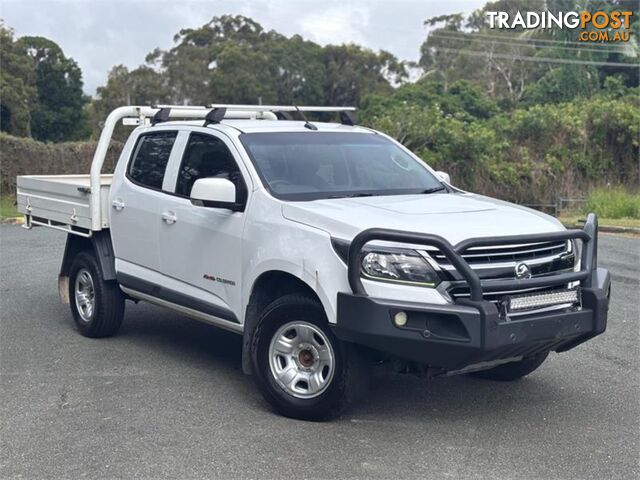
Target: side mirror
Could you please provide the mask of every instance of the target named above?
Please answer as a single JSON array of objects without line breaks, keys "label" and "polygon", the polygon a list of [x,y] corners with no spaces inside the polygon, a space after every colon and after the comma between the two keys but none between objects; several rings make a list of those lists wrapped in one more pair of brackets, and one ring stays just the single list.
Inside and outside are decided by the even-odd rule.
[{"label": "side mirror", "polygon": [[236,187],[230,180],[223,178],[202,178],[197,180],[192,187],[190,198],[193,204],[208,207],[228,209],[234,211],[244,211],[244,204],[236,202]]},{"label": "side mirror", "polygon": [[450,176],[448,173],[441,171],[435,171],[436,175],[439,179],[448,184],[452,183],[451,182],[450,180]]}]

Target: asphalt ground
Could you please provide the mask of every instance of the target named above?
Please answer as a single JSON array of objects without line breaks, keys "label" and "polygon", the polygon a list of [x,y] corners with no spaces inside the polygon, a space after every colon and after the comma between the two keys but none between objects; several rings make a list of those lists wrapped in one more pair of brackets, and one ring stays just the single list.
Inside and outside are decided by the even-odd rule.
[{"label": "asphalt ground", "polygon": [[68,307],[58,302],[56,281],[65,235],[45,229],[27,231],[16,226],[0,226],[0,478],[364,478],[609,479],[640,478],[640,426],[639,325],[640,239],[602,235],[600,241],[600,264],[609,268],[613,277],[613,297],[607,333],[565,354],[553,354],[537,372],[516,383],[497,383],[463,376],[428,380],[407,375],[377,374],[368,398],[335,422],[321,423],[295,421],[273,414],[249,378],[240,372],[241,342],[237,336],[149,305],[128,303],[124,325],[117,337],[98,340],[84,338],[75,331]]}]

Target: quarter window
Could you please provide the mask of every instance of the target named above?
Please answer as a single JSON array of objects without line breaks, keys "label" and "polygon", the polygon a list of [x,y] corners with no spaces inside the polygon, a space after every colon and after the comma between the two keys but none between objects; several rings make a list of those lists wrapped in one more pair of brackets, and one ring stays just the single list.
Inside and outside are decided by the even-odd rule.
[{"label": "quarter window", "polygon": [[143,135],[138,140],[128,171],[128,175],[131,180],[146,187],[161,190],[166,168],[177,133],[174,131],[163,131]]},{"label": "quarter window", "polygon": [[194,182],[199,179],[212,177],[228,179],[235,184],[237,193],[237,201],[243,201],[245,189],[241,173],[231,153],[223,141],[212,135],[196,133],[191,133],[182,161],[178,175],[175,193],[189,198]]}]

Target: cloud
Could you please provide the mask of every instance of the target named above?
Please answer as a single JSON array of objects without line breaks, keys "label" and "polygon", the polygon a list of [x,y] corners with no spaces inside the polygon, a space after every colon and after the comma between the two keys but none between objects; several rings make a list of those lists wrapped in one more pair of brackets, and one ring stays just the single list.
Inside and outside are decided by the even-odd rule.
[{"label": "cloud", "polygon": [[362,6],[338,6],[324,10],[320,12],[316,12],[305,15],[297,22],[300,31],[309,39],[321,44],[338,43],[352,43],[367,44],[366,32],[370,22],[370,8]]}]

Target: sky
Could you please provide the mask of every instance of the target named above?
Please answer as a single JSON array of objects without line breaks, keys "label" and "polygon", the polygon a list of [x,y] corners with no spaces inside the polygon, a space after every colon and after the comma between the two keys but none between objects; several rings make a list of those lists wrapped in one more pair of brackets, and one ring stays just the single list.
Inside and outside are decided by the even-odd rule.
[{"label": "sky", "polygon": [[76,60],[83,71],[84,91],[93,96],[97,87],[103,85],[112,66],[119,64],[134,68],[144,63],[145,55],[158,47],[165,50],[174,46],[173,37],[181,28],[197,28],[210,21],[212,17],[224,14],[240,14],[248,16],[259,22],[266,30],[273,29],[287,36],[297,34],[323,45],[330,43],[338,44],[353,42],[375,50],[384,49],[405,60],[418,60],[419,48],[427,33],[423,23],[426,18],[449,13],[469,12],[482,6],[485,0],[260,0],[3,0],[0,3],[0,18],[20,36],[35,35],[47,37],[60,45],[66,55]]}]

